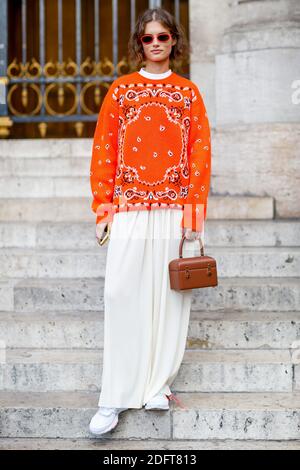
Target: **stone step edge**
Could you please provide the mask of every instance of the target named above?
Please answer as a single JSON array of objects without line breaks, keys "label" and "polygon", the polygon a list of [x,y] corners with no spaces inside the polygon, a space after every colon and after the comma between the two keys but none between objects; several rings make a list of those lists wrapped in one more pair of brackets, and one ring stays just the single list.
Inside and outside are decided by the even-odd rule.
[{"label": "stone step edge", "polygon": [[[190,317],[190,321],[199,321],[246,322],[251,321],[255,322],[274,321],[290,322],[296,319],[300,321],[300,310],[282,311],[253,311],[245,309],[246,310],[211,311],[207,312],[199,310],[191,310]],[[103,322],[104,310],[49,310],[45,309],[44,311],[37,311],[33,310],[24,312],[0,310],[0,321],[14,322],[19,321],[25,322],[38,321],[76,321],[96,321]]]},{"label": "stone step edge", "polygon": [[[206,225],[219,225],[220,222],[226,224],[232,224],[237,225],[244,224],[252,226],[254,222],[264,228],[266,223],[274,225],[288,225],[292,223],[296,225],[300,225],[300,218],[294,217],[288,217],[284,218],[264,219],[235,218],[231,219],[230,218],[206,219]],[[32,226],[36,227],[52,225],[56,225],[60,226],[73,224],[82,225],[94,225],[93,219],[92,221],[74,219],[73,221],[69,220],[65,221],[61,220],[54,221],[48,220],[44,220],[40,221],[36,220],[31,221],[27,220],[0,220],[0,226],[7,225],[19,225],[32,227]],[[63,198],[64,200],[69,199],[73,201],[76,198]],[[1,203],[1,197],[0,200]]]},{"label": "stone step edge", "polygon": [[[177,392],[173,388],[172,392],[183,402],[187,409],[202,409],[213,410],[217,409],[236,410],[242,411],[249,410],[253,411],[266,409],[281,412],[284,410],[296,410],[300,412],[300,392],[222,392]],[[78,391],[38,392],[6,392],[0,391],[0,413],[2,409],[19,408],[68,408],[77,409],[97,408],[99,392]],[[170,411],[179,412],[186,412],[172,403],[170,407]]]},{"label": "stone step edge", "polygon": [[[61,255],[69,254],[73,255],[79,253],[85,255],[101,255],[102,251],[98,247],[84,248],[59,248],[55,247],[51,248],[35,247],[9,247],[0,249],[0,254],[2,253],[12,255],[32,255],[55,254],[63,254]],[[279,246],[281,247],[273,246],[220,246],[210,245],[208,250],[214,250],[215,254],[227,253],[238,254],[246,251],[250,254],[259,254],[264,253],[273,255],[274,251],[279,254],[288,250],[296,253],[300,252],[300,246]]]},{"label": "stone step edge", "polygon": [[[53,277],[49,278],[35,278],[37,277],[17,278],[12,277],[6,278],[2,277],[0,280],[0,285],[8,283],[11,287],[42,286],[51,284],[55,286],[56,284],[62,285],[63,283],[68,284],[81,284],[82,282],[91,284],[92,283],[96,284],[98,287],[99,279],[103,279],[103,275],[97,278],[87,278],[83,277],[79,278],[57,278]],[[274,284],[282,286],[283,284],[290,285],[296,284],[299,287],[299,277],[282,277],[284,276],[272,277],[265,276],[259,277],[224,277],[222,279],[222,286],[235,284],[235,286],[248,284],[254,286],[257,284],[262,285],[266,285],[266,283]]]},{"label": "stone step edge", "polygon": [[[85,256],[98,256],[105,257],[107,249],[101,250],[97,247],[85,248],[59,248],[55,247],[51,248],[33,247],[16,247],[8,248],[10,247],[0,248],[0,256],[4,255],[12,257],[15,256],[29,256],[33,258],[36,256],[42,257],[43,256],[75,256],[73,254]],[[246,255],[254,255],[274,256],[274,252],[278,255],[288,252],[296,255],[300,254],[300,246],[282,246],[278,247],[272,246],[221,246],[209,245],[205,251],[206,256],[223,256],[228,255],[237,256],[241,254]],[[273,276],[277,278],[285,276]],[[300,276],[300,269],[299,271],[299,278]]]},{"label": "stone step edge", "polygon": [[208,440],[186,439],[176,439],[176,440],[156,438],[138,438],[140,439],[120,438],[116,439],[104,438],[98,439],[93,437],[69,438],[60,438],[56,437],[42,438],[26,438],[4,437],[0,439],[0,450],[61,450],[82,450],[86,449],[97,450],[147,450],[215,450],[221,449],[238,450],[249,450],[254,449],[271,450],[300,449],[300,440],[271,440],[267,441],[262,439],[213,439]]},{"label": "stone step edge", "polygon": [[[195,348],[191,349],[185,349],[182,364],[211,364],[215,363],[220,364],[253,364],[257,365],[266,364],[281,364],[291,365],[300,363],[300,355],[298,349],[243,349],[204,349]],[[0,366],[21,364],[25,366],[31,364],[39,365],[44,364],[45,365],[61,364],[62,366],[91,364],[102,364],[103,354],[103,348],[5,348],[3,342],[4,341],[0,341]]]}]

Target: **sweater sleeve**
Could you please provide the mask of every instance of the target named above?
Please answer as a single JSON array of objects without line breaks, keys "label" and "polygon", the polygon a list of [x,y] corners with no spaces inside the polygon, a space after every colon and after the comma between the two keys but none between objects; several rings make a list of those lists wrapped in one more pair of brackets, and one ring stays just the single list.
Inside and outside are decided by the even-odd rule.
[{"label": "sweater sleeve", "polygon": [[187,148],[189,163],[190,178],[188,192],[187,204],[185,204],[181,227],[188,227],[195,231],[203,232],[204,228],[204,222],[206,218],[207,206],[207,201],[210,185],[211,163],[211,146],[209,121],[204,103],[197,85],[194,90],[193,97],[191,103],[191,118],[189,140]]},{"label": "sweater sleeve", "polygon": [[92,210],[97,214],[96,223],[112,221],[113,213],[113,207],[112,203],[113,199],[114,181],[116,172],[118,152],[118,106],[114,92],[115,88],[115,82],[113,82],[106,93],[99,112],[93,139],[92,154],[90,168],[90,184],[93,196],[93,200],[91,206]]}]

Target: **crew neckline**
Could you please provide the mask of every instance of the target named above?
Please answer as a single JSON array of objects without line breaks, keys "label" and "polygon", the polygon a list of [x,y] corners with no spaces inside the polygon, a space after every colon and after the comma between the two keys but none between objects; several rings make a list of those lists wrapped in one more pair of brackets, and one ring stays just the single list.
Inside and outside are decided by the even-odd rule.
[{"label": "crew neckline", "polygon": [[146,78],[157,80],[162,79],[169,77],[173,73],[172,69],[167,70],[166,72],[160,73],[153,73],[146,71],[142,66],[138,72],[141,75]]}]

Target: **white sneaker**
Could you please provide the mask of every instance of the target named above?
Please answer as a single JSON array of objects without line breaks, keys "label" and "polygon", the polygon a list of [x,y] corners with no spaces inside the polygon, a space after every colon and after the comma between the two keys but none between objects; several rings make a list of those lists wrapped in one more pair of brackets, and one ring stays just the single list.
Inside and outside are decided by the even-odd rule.
[{"label": "white sneaker", "polygon": [[123,411],[129,408],[114,408],[104,407],[100,406],[96,413],[92,418],[89,424],[89,428],[90,432],[94,434],[99,435],[103,434],[115,428],[118,423],[118,414]]},{"label": "white sneaker", "polygon": [[162,393],[158,393],[148,401],[145,405],[145,409],[148,410],[156,409],[161,410],[168,410],[169,408],[169,400],[166,394]]}]

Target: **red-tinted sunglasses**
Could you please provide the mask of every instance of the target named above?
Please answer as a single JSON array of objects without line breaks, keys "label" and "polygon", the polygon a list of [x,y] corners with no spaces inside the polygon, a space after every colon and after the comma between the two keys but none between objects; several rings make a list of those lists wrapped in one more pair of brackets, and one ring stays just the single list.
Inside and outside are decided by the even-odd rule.
[{"label": "red-tinted sunglasses", "polygon": [[167,33],[161,33],[159,34],[154,34],[156,35],[150,34],[145,34],[140,37],[141,41],[145,44],[147,44],[147,45],[152,43],[154,39],[154,36],[156,36],[159,42],[167,42],[172,37],[171,34]]}]

